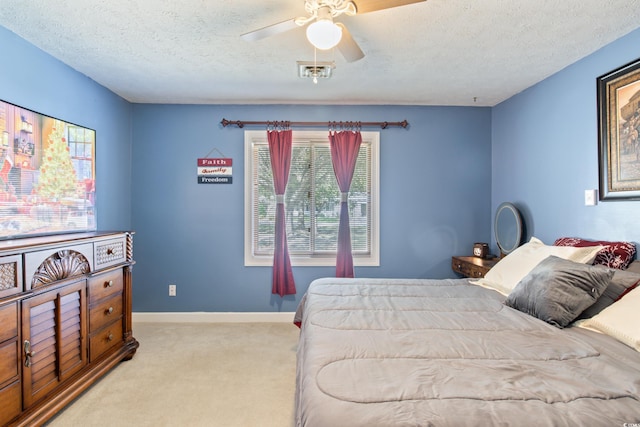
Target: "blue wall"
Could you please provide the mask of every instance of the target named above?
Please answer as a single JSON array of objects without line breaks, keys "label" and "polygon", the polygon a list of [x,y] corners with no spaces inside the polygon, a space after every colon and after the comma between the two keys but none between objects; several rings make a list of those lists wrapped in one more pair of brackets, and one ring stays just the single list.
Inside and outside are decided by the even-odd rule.
[{"label": "blue wall", "polygon": [[5,29],[0,26],[0,40],[2,64],[0,68],[0,99],[34,111],[96,130],[96,160],[97,210],[98,228],[102,230],[131,229],[131,105],[126,101]]},{"label": "blue wall", "polygon": [[[133,226],[136,231],[134,311],[294,311],[301,296],[313,279],[336,274],[333,267],[294,267],[298,295],[283,298],[271,296],[271,267],[244,267],[244,235],[244,131],[234,127],[223,128],[219,123],[223,117],[232,120],[272,120],[327,121],[331,120],[392,121],[409,120],[410,129],[392,128],[381,131],[380,172],[381,267],[356,267],[357,277],[451,277],[450,255],[469,253],[474,241],[490,239],[490,108],[366,106],[240,106],[146,105],[133,106]],[[197,185],[196,159],[209,153],[214,148],[233,159],[233,185]],[[168,297],[168,283],[178,284],[178,297]]]},{"label": "blue wall", "polygon": [[513,201],[523,213],[527,228],[527,238],[534,235],[549,244],[559,236],[577,236],[591,239],[640,241],[640,201],[615,201],[599,202],[597,206],[584,207],[584,190],[598,188],[598,146],[596,78],[640,57],[640,30],[637,30],[493,108],[492,113],[492,212],[503,201]]}]

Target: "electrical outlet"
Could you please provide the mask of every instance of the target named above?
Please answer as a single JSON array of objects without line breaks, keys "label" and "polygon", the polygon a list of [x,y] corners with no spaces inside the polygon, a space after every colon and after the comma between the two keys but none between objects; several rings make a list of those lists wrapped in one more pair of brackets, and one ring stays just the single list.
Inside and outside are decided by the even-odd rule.
[{"label": "electrical outlet", "polygon": [[170,284],[169,287],[169,296],[171,296],[175,297],[176,295],[176,285],[174,284]]}]

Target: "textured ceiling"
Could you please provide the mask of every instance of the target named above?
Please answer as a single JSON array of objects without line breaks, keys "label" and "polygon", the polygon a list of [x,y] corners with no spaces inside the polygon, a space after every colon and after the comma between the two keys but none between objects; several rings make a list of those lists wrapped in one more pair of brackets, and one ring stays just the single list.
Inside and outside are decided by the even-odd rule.
[{"label": "textured ceiling", "polygon": [[303,27],[251,43],[240,38],[241,34],[298,16],[306,16],[302,0],[1,0],[0,21],[1,25],[131,102],[146,103],[218,103],[251,104],[278,103],[337,104],[467,105],[493,106],[640,26],[640,2],[632,0],[431,0],[406,6],[337,19],[345,24],[366,55],[362,60],[348,64],[339,54],[318,52],[317,61],[335,60],[336,66],[332,78],[313,84],[311,80],[298,78],[296,61],[314,61],[314,50],[306,40]]}]

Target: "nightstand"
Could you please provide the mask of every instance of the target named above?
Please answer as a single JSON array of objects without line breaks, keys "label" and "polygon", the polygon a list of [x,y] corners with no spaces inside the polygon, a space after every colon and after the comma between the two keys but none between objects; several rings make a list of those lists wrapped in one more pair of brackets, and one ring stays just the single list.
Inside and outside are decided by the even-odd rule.
[{"label": "nightstand", "polygon": [[500,260],[497,258],[485,259],[473,256],[452,256],[452,267],[453,271],[465,277],[474,278],[481,278]]}]

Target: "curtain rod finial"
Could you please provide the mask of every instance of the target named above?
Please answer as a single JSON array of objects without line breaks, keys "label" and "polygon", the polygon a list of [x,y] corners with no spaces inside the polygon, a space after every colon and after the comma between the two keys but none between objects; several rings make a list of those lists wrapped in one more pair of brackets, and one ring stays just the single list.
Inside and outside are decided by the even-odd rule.
[{"label": "curtain rod finial", "polygon": [[235,125],[240,128],[243,128],[245,123],[239,120],[237,121],[230,121],[224,118],[220,122],[224,128],[230,125]]}]

